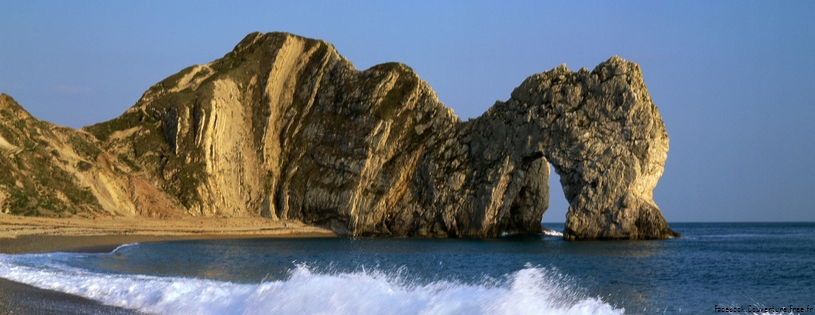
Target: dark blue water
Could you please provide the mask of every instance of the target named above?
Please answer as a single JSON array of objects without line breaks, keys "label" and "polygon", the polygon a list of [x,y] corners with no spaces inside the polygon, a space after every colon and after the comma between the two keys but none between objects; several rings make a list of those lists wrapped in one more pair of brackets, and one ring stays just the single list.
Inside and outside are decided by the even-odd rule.
[{"label": "dark blue water", "polygon": [[[675,223],[670,226],[685,237],[661,241],[567,242],[554,236],[504,238],[483,240],[439,239],[253,239],[173,242],[141,244],[122,247],[110,254],[57,254],[0,255],[0,277],[97,299],[106,303],[160,313],[196,312],[204,314],[341,313],[376,312],[400,314],[504,314],[520,313],[563,314],[621,313],[632,314],[714,314],[717,307],[741,308],[749,313],[765,313],[756,308],[787,307],[815,308],[815,223]],[[544,225],[555,230],[562,230],[562,225]]]}]

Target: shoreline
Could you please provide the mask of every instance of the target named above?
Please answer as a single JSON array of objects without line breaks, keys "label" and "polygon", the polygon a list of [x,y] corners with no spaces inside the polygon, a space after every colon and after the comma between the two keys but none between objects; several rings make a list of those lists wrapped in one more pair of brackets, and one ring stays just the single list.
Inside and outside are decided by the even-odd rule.
[{"label": "shoreline", "polygon": [[333,231],[323,228],[307,225],[297,221],[272,220],[260,217],[222,218],[151,219],[139,218],[102,218],[96,219],[23,217],[0,214],[0,253],[7,254],[36,253],[59,251],[87,251],[96,252],[128,243],[235,238],[291,238],[314,237],[338,237]]},{"label": "shoreline", "polygon": [[[297,221],[277,221],[260,217],[244,218],[188,218],[182,219],[102,218],[94,219],[23,217],[0,214],[0,254],[18,254],[56,252],[110,252],[120,245],[131,243],[159,242],[193,240],[251,238],[290,238],[339,237],[334,233],[327,229],[307,225]],[[108,305],[78,296],[46,289],[42,289],[26,284],[0,278],[0,314],[141,314],[137,311]]]},{"label": "shoreline", "polygon": [[52,290],[42,289],[26,284],[0,278],[0,313],[5,314],[28,314],[51,315],[80,314],[102,314],[131,315],[144,314],[138,311],[114,306],[106,305],[100,302],[82,297]]}]

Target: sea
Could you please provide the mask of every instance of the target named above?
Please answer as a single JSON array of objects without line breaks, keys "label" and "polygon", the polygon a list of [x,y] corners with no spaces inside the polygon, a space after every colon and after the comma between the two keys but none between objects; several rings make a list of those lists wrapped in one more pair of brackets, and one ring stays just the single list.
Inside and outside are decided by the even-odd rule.
[{"label": "sea", "polygon": [[[493,239],[328,238],[303,239],[227,239],[125,244],[108,253],[56,253],[0,255],[0,278],[78,296],[147,314],[564,314],[815,314],[815,223],[675,223],[670,226],[684,237],[657,241],[564,241],[559,233],[539,236],[508,235]],[[564,224],[543,224],[547,229],[562,230]]]}]

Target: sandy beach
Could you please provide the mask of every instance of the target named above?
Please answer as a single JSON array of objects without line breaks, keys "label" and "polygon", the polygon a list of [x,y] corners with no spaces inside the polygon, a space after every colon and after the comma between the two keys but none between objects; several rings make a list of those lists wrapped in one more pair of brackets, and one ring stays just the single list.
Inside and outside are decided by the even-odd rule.
[{"label": "sandy beach", "polygon": [[[51,218],[25,217],[0,214],[0,253],[7,254],[36,253],[60,251],[85,252],[108,252],[123,244],[138,242],[150,242],[207,239],[238,238],[254,238],[337,237],[331,230],[306,225],[296,221],[276,221],[263,218],[194,218],[178,219],[110,218],[85,219],[81,218]],[[0,314],[137,314],[136,312],[102,305],[97,302],[58,292],[40,289],[0,278]]]},{"label": "sandy beach", "polygon": [[296,221],[276,221],[263,218],[197,218],[175,219],[113,218],[86,219],[78,218],[47,218],[15,216],[0,214],[0,253],[10,254],[58,251],[102,251],[125,243],[201,239],[270,237],[335,237],[334,233],[326,229],[306,225]]}]

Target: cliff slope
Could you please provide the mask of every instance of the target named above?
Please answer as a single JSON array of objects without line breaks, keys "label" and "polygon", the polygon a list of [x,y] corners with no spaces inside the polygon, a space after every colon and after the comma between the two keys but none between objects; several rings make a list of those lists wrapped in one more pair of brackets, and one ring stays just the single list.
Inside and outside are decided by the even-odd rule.
[{"label": "cliff slope", "polygon": [[[183,213],[180,207],[139,177],[113,163],[116,158],[100,148],[101,143],[89,133],[55,125],[35,119],[7,94],[0,94],[0,211],[7,214],[62,217],[69,216],[95,217],[102,216],[180,217]],[[172,212],[156,212],[155,209],[176,210]]]},{"label": "cliff slope", "polygon": [[[118,118],[77,130],[51,126],[19,113],[14,120],[28,119],[0,145],[5,152],[16,152],[40,140],[70,153],[47,157],[47,152],[5,154],[0,166],[17,171],[28,166],[12,159],[41,162],[66,171],[66,185],[85,190],[86,204],[58,198],[57,204],[91,213],[118,215],[256,217],[296,220],[329,227],[338,233],[353,235],[441,237],[494,237],[506,232],[539,233],[541,216],[548,207],[549,162],[560,175],[569,204],[565,239],[648,239],[674,236],[650,195],[663,169],[669,140],[656,107],[651,101],[637,65],[614,56],[591,71],[570,72],[565,66],[527,78],[507,102],[498,102],[479,118],[463,123],[409,67],[388,62],[360,72],[328,43],[284,33],[251,33],[222,58],[208,64],[189,67],[151,87],[136,104]],[[28,196],[43,196],[36,183],[27,184],[16,177],[0,179],[0,204],[23,188]],[[17,203],[5,202],[3,208],[20,214]],[[41,204],[31,204],[29,209],[42,209]],[[4,118],[3,126],[15,125]],[[91,153],[77,152],[86,146]],[[69,144],[74,137],[84,141]]]}]

